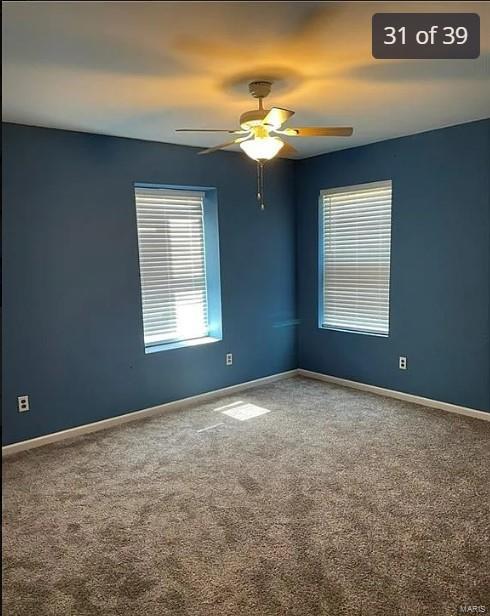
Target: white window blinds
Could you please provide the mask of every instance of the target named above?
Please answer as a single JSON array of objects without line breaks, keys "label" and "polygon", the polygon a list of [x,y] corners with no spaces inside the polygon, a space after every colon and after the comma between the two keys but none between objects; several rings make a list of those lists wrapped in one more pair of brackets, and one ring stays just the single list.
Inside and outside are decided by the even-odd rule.
[{"label": "white window blinds", "polygon": [[392,191],[391,180],[374,183],[321,191],[321,236],[323,269],[322,273],[323,281],[320,323],[322,327],[388,335],[389,329],[390,260],[391,234],[391,211]]},{"label": "white window blinds", "polygon": [[204,337],[208,335],[207,295],[205,257],[203,207],[204,193],[162,188],[135,187],[144,332],[145,346]]}]

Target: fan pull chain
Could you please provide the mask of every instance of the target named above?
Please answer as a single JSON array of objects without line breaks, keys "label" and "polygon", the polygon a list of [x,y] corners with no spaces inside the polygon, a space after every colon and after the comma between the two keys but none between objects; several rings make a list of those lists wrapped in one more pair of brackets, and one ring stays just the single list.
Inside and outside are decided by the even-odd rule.
[{"label": "fan pull chain", "polygon": [[260,160],[257,163],[257,199],[261,210],[265,210],[265,205],[263,199],[264,186],[263,171],[263,164]]}]

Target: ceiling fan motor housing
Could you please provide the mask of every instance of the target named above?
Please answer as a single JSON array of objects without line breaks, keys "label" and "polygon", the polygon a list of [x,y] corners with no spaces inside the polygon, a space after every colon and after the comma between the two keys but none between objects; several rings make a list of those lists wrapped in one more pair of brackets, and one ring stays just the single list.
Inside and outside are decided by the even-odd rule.
[{"label": "ceiling fan motor housing", "polygon": [[256,109],[243,113],[240,117],[240,125],[242,129],[246,130],[250,130],[254,128],[262,125],[264,119],[267,115],[269,110],[261,109]]}]

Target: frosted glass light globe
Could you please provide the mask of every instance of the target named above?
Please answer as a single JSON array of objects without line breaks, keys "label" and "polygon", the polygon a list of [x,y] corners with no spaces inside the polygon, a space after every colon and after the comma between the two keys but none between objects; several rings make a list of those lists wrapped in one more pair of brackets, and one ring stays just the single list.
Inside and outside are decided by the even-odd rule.
[{"label": "frosted glass light globe", "polygon": [[256,161],[269,160],[276,156],[284,145],[283,141],[276,137],[266,137],[264,138],[256,138],[242,142],[240,146],[249,157]]}]

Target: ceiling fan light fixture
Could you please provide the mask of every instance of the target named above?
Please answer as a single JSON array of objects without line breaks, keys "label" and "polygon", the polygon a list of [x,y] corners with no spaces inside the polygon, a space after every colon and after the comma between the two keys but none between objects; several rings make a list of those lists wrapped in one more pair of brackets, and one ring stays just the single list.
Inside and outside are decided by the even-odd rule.
[{"label": "ceiling fan light fixture", "polygon": [[277,155],[284,145],[284,142],[280,139],[276,137],[266,137],[264,138],[256,138],[244,141],[239,145],[250,158],[256,161],[263,161],[272,159]]}]

